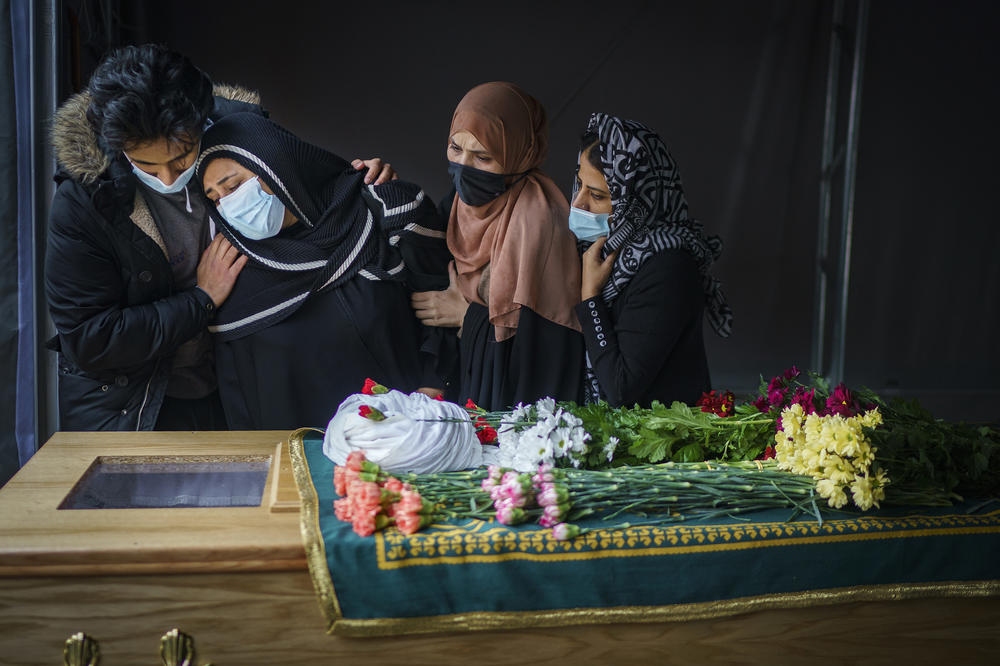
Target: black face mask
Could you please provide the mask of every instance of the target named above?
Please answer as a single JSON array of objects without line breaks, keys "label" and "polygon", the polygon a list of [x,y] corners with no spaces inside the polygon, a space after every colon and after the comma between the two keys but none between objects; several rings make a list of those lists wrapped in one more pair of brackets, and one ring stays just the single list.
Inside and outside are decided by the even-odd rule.
[{"label": "black face mask", "polygon": [[459,198],[469,206],[480,206],[486,204],[495,199],[508,189],[506,182],[506,175],[484,171],[449,161],[448,173],[452,176]]}]

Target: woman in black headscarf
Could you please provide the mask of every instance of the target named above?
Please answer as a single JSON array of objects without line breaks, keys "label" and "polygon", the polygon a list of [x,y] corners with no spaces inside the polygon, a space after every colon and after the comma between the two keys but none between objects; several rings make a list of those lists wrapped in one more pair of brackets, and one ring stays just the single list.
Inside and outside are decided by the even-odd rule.
[{"label": "woman in black headscarf", "polygon": [[690,218],[677,167],[659,136],[642,124],[595,112],[582,140],[569,224],[585,250],[582,259],[581,303],[576,307],[587,347],[587,400],[605,400],[614,406],[679,401],[694,403],[711,384],[702,333],[703,313],[707,313],[713,329],[724,338],[730,334],[732,314],[718,282],[709,274],[709,268],[722,251],[719,237],[706,237],[699,222]]},{"label": "woman in black headscarf", "polygon": [[413,249],[410,240],[444,246],[444,225],[418,186],[398,181],[366,186],[363,175],[339,157],[304,141],[266,118],[239,112],[219,121],[205,132],[196,169],[207,197],[216,205],[210,216],[216,227],[248,260],[228,300],[219,309],[209,330],[215,335],[220,392],[230,429],[278,429],[325,425],[345,396],[360,391],[366,376],[403,391],[431,390],[440,384],[432,370],[432,360],[420,351],[422,330],[409,305],[406,280],[412,276],[402,256]]}]

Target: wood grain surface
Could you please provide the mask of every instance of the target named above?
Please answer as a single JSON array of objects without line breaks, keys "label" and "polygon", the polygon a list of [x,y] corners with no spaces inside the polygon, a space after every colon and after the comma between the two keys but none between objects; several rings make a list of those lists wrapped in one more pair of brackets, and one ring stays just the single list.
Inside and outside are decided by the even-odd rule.
[{"label": "wood grain surface", "polygon": [[0,664],[23,666],[60,664],[63,641],[75,632],[84,631],[101,642],[102,666],[157,664],[158,637],[175,626],[195,637],[199,664],[232,665],[379,664],[436,665],[463,664],[519,664],[541,660],[556,664],[799,664],[818,663],[891,665],[916,664],[1000,664],[1000,599],[943,599],[845,604],[794,610],[777,610],[703,621],[607,625],[364,639],[327,636],[307,572],[270,573],[24,578],[0,578]]},{"label": "wood grain surface", "polygon": [[272,463],[260,507],[60,510],[56,508],[98,456],[182,457],[187,456],[265,456],[273,459],[278,444],[289,434],[285,431],[171,433],[161,432],[57,433],[0,491],[0,575],[93,575],[112,572],[182,571],[306,569],[297,513],[269,511],[272,496],[288,502],[288,489],[273,489],[281,469]]}]

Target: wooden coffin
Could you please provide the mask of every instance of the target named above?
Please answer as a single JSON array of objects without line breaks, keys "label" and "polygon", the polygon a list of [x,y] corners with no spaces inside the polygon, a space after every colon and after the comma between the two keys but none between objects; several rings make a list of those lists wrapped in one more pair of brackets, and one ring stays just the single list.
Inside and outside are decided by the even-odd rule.
[{"label": "wooden coffin", "polygon": [[[286,432],[57,433],[0,492],[0,664],[63,664],[66,640],[79,632],[96,639],[103,666],[182,663],[170,647],[180,642],[197,653],[191,664],[406,664],[508,664],[540,659],[587,664],[779,662],[792,664],[814,659],[839,662],[990,663],[1000,649],[1000,603],[995,599],[928,599],[844,604],[793,610],[769,610],[710,620],[648,624],[616,624],[359,639],[328,636],[313,590],[300,535],[297,493],[287,457]],[[196,467],[214,462],[265,464],[266,474],[258,505],[156,508],[69,508],[98,469],[122,469],[130,465]],[[191,639],[167,638],[167,653],[161,658],[161,638],[175,628]],[[89,663],[69,653],[66,663]]]}]

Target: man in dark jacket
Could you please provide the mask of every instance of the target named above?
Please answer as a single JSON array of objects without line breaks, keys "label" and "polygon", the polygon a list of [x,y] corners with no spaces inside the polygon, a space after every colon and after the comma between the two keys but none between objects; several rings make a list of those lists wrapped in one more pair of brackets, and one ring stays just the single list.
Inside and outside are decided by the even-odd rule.
[{"label": "man in dark jacket", "polygon": [[200,184],[190,179],[203,130],[212,120],[235,111],[262,112],[256,95],[240,89],[212,86],[210,79],[183,56],[157,45],[122,48],[109,56],[95,72],[86,91],[69,99],[55,115],[52,137],[59,166],[50,220],[45,270],[47,301],[58,334],[49,344],[59,352],[59,404],[62,430],[137,430],[222,429],[226,427],[218,397],[211,340],[206,328],[216,308],[224,301],[246,260],[220,235],[211,241],[207,208]]}]

